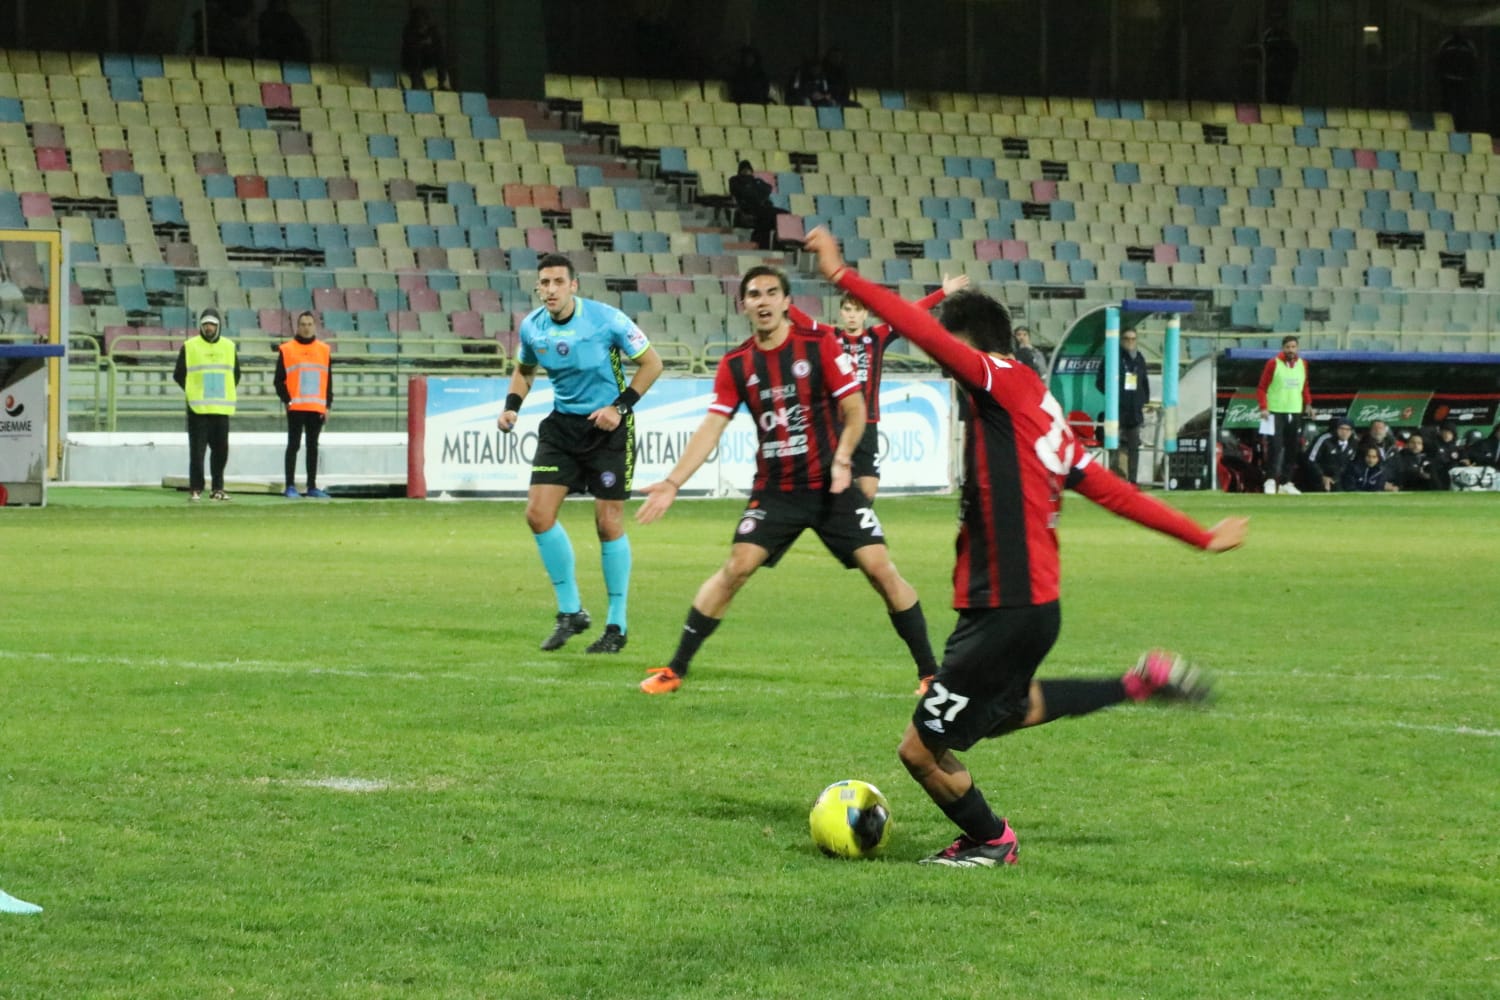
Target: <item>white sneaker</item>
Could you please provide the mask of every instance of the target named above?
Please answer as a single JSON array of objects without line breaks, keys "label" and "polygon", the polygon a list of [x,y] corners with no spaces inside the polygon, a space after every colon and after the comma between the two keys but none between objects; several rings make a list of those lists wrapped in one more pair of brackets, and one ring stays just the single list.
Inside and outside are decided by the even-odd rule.
[{"label": "white sneaker", "polygon": [[1274,495],[1277,491],[1276,480],[1268,478],[1264,483],[1263,492],[1268,495]]},{"label": "white sneaker", "polygon": [[1285,495],[1300,495],[1301,491],[1293,484],[1288,482],[1282,484],[1280,487],[1280,492]]}]

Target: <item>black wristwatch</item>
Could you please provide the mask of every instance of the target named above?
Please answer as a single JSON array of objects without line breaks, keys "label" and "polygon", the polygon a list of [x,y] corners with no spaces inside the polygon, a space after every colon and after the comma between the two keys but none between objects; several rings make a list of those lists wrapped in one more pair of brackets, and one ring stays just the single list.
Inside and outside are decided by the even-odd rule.
[{"label": "black wristwatch", "polygon": [[617,402],[614,407],[621,418],[628,416],[632,409],[628,406]]}]

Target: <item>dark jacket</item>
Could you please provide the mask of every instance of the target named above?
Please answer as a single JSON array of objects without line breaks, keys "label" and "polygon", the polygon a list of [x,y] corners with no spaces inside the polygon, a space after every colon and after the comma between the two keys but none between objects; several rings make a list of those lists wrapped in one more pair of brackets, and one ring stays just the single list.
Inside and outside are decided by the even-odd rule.
[{"label": "dark jacket", "polygon": [[1347,441],[1341,441],[1335,432],[1325,432],[1316,439],[1308,454],[1308,460],[1322,476],[1332,479],[1336,489],[1341,484],[1345,470],[1358,458],[1358,447],[1352,435]]},{"label": "dark jacket", "polygon": [[1362,458],[1349,466],[1345,473],[1342,486],[1345,492],[1383,492],[1387,480],[1385,468],[1379,465],[1373,467],[1366,465]]},{"label": "dark jacket", "polygon": [[[1144,408],[1150,397],[1150,386],[1146,360],[1142,352],[1137,350],[1133,357],[1122,349],[1120,356],[1119,422],[1122,429],[1140,427],[1144,422]],[[1104,371],[1102,364],[1096,377],[1096,388],[1103,392],[1104,386]],[[1126,387],[1132,372],[1135,376],[1135,389],[1129,391]]]},{"label": "dark jacket", "polygon": [[1435,488],[1435,467],[1431,456],[1425,451],[1418,453],[1406,448],[1397,451],[1388,462],[1390,480],[1403,490],[1429,490]]}]

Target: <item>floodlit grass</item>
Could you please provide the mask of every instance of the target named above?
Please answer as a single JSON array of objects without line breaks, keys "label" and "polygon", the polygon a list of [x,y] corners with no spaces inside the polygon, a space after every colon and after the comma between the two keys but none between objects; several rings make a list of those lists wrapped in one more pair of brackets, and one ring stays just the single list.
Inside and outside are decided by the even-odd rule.
[{"label": "floodlit grass", "polygon": [[[911,997],[1481,997],[1500,984],[1500,694],[1495,596],[1500,590],[1500,504],[1488,496],[1174,497],[1203,522],[1250,512],[1251,545],[1211,558],[1070,498],[1064,518],[1064,632],[1044,675],[1118,674],[1148,645],[1171,644],[1220,669],[1223,697],[1208,711],[1128,706],[979,746],[965,758],[1021,837],[1021,865],[1008,871],[935,870],[912,863],[950,840],[951,828],[902,771],[893,749],[912,707],[913,670],[874,593],[808,538],[745,589],[677,696],[647,699],[634,688],[646,668],[666,661],[696,586],[726,555],[738,504],[681,502],[662,524],[632,530],[636,570],[629,649],[616,658],[583,656],[605,613],[589,504],[564,509],[596,629],[555,655],[536,651],[552,622],[553,602],[517,503],[298,502],[252,497],[190,508],[178,493],[54,489],[49,509],[0,511],[5,600],[0,636],[0,887],[47,907],[40,917],[0,917],[0,996],[36,998],[363,997],[907,998]],[[805,811],[824,784],[847,776],[876,782],[891,799],[896,827],[887,857],[867,864],[824,860],[809,843]],[[897,563],[921,593],[938,646],[948,631],[953,499],[887,499],[879,505]]]}]

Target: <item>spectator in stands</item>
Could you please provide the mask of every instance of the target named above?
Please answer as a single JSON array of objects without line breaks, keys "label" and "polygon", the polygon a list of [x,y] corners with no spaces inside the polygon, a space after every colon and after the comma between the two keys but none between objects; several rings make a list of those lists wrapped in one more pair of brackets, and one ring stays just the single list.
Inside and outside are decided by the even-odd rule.
[{"label": "spectator in stands", "polygon": [[229,498],[224,489],[224,476],[229,450],[230,416],[234,413],[241,372],[235,344],[221,335],[221,319],[216,309],[209,308],[200,313],[198,334],[184,343],[177,356],[173,377],[186,395],[189,457],[189,501],[198,502],[205,487],[204,452],[206,446],[210,453],[211,500],[226,502]]},{"label": "spectator in stands", "polygon": [[829,97],[836,106],[844,107],[859,106],[852,99],[852,92],[842,51],[839,47],[829,48],[822,61]]},{"label": "spectator in stands", "polygon": [[1295,467],[1300,450],[1299,445],[1302,415],[1313,415],[1306,360],[1299,357],[1299,338],[1293,334],[1283,337],[1281,352],[1267,361],[1257,387],[1262,437],[1270,439],[1266,443],[1267,468],[1264,492],[1268,494],[1276,493],[1279,482],[1282,493],[1295,494],[1301,492],[1294,484]]},{"label": "spectator in stands", "polygon": [[830,87],[822,64],[817,58],[809,58],[793,72],[785,93],[785,103],[789,105],[808,105],[816,107],[825,107],[838,106],[830,93]]},{"label": "spectator in stands", "polygon": [[1291,94],[1299,60],[1299,48],[1291,34],[1284,18],[1278,17],[1268,27],[1262,37],[1262,51],[1264,78],[1264,100],[1270,104],[1291,104]]},{"label": "spectator in stands", "polygon": [[1354,438],[1352,422],[1346,417],[1340,417],[1335,420],[1333,429],[1319,436],[1309,451],[1308,462],[1318,477],[1318,484],[1322,492],[1334,492],[1341,489],[1345,473],[1354,462],[1358,452]]},{"label": "spectator in stands", "polygon": [[1389,480],[1403,491],[1436,489],[1436,473],[1432,457],[1426,452],[1424,438],[1418,433],[1412,433],[1406,442],[1404,447],[1391,456],[1388,464]]},{"label": "spectator in stands", "polygon": [[448,72],[444,45],[435,20],[424,3],[413,3],[403,30],[401,59],[403,69],[409,78],[411,90],[427,90],[427,72],[434,71],[436,89],[448,89],[451,84]]},{"label": "spectator in stands", "polygon": [[1045,381],[1047,376],[1047,359],[1045,353],[1039,348],[1032,345],[1030,330],[1025,326],[1017,326],[1013,332],[1016,348],[1015,354],[1018,359],[1031,368]]},{"label": "spectator in stands", "polygon": [[1369,427],[1361,438],[1360,447],[1362,453],[1364,448],[1374,446],[1380,451],[1382,462],[1388,460],[1396,447],[1395,438],[1385,421],[1377,418],[1371,422]]},{"label": "spectator in stands", "polygon": [[757,176],[750,161],[743,160],[739,162],[737,175],[729,181],[729,189],[738,209],[736,224],[752,229],[752,237],[760,248],[767,250],[772,249],[777,216],[783,212],[771,202],[772,186]]},{"label": "spectator in stands", "polygon": [[[1122,331],[1120,335],[1119,393],[1118,413],[1119,423],[1119,447],[1111,457],[1113,470],[1131,483],[1137,482],[1141,436],[1146,406],[1150,399],[1150,384],[1146,360],[1137,347],[1137,335],[1134,329]],[[1096,386],[1101,392],[1104,388],[1104,370],[1102,365],[1096,377]]]},{"label": "spectator in stands", "polygon": [[1455,131],[1463,132],[1470,131],[1469,108],[1472,102],[1472,85],[1478,69],[1479,55],[1475,43],[1460,29],[1452,32],[1441,42],[1437,57],[1437,71],[1441,92],[1442,108],[1452,116]]},{"label": "spectator in stands", "polygon": [[752,46],[746,45],[740,49],[739,64],[728,82],[729,98],[732,102],[739,104],[758,104],[763,105],[771,103],[770,88],[770,80],[762,64],[762,58],[759,50]]},{"label": "spectator in stands", "polygon": [[287,0],[269,0],[259,19],[259,52],[261,57],[271,60],[308,63],[312,58],[312,49],[307,34],[291,12]]},{"label": "spectator in stands", "polygon": [[318,447],[320,434],[333,403],[333,386],[331,370],[331,353],[328,343],[317,340],[317,323],[312,313],[303,311],[299,316],[294,338],[279,345],[273,386],[287,411],[288,438],[284,456],[285,487],[283,496],[294,500],[300,496],[295,487],[296,462],[301,441],[306,438],[306,497],[325,500],[329,495],[317,486]]},{"label": "spectator in stands", "polygon": [[1363,448],[1360,461],[1353,463],[1346,471],[1342,489],[1349,492],[1395,492],[1399,489],[1392,483],[1388,483],[1380,449],[1372,444]]}]

